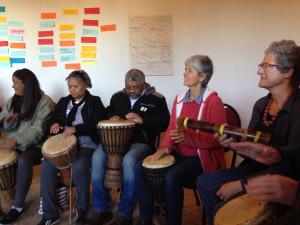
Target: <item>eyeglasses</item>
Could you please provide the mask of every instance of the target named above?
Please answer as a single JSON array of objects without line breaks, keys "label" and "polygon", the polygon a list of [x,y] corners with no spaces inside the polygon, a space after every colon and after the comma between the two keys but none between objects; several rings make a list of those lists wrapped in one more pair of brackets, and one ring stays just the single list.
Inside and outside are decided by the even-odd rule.
[{"label": "eyeglasses", "polygon": [[279,64],[272,64],[266,63],[262,63],[258,65],[258,68],[261,68],[265,71],[273,67],[276,67],[277,69],[278,65]]}]

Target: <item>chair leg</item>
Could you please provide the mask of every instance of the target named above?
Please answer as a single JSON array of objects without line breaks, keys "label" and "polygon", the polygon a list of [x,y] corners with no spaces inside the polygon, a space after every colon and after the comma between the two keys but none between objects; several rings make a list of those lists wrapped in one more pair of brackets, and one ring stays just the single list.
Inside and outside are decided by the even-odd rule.
[{"label": "chair leg", "polygon": [[237,154],[234,152],[233,153],[231,164],[231,167],[229,168],[234,168],[236,163]]},{"label": "chair leg", "polygon": [[206,210],[202,209],[202,225],[206,225],[206,216],[205,211]]},{"label": "chair leg", "polygon": [[196,189],[194,188],[193,190],[196,202],[197,205],[200,205],[200,200]]}]

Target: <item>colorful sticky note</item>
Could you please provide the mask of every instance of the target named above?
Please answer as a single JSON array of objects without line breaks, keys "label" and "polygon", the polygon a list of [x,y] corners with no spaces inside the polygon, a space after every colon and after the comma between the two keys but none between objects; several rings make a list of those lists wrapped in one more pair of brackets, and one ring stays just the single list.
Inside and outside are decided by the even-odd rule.
[{"label": "colorful sticky note", "polygon": [[21,63],[25,63],[25,58],[10,58],[10,63],[12,64]]},{"label": "colorful sticky note", "polygon": [[5,7],[4,6],[0,6],[0,11],[1,13],[5,12]]},{"label": "colorful sticky note", "polygon": [[97,64],[96,65],[96,60],[83,60],[82,63],[83,65],[90,66],[96,66]]},{"label": "colorful sticky note", "polygon": [[96,43],[97,41],[96,37],[81,37],[81,43]]},{"label": "colorful sticky note", "polygon": [[14,58],[25,58],[26,56],[26,51],[24,50],[13,50],[13,48],[10,52],[10,56]]},{"label": "colorful sticky note", "polygon": [[43,53],[52,53],[53,52],[54,54],[55,50],[55,47],[42,46],[41,48],[40,46],[40,52]]},{"label": "colorful sticky note", "polygon": [[89,20],[85,19],[84,21],[83,19],[83,26],[98,26],[98,20]]},{"label": "colorful sticky note", "polygon": [[59,30],[63,31],[64,30],[74,30],[75,26],[74,24],[62,24],[64,25],[59,25]]},{"label": "colorful sticky note", "polygon": [[65,15],[78,15],[78,9],[62,9],[62,14]]},{"label": "colorful sticky note", "polygon": [[60,46],[64,47],[69,46],[75,46],[75,41],[71,40],[67,41],[60,41]]},{"label": "colorful sticky note", "polygon": [[10,43],[10,48],[14,48],[25,49],[26,46],[25,43]]},{"label": "colorful sticky note", "polygon": [[95,46],[81,46],[81,51],[84,52],[96,52],[97,51],[97,47]]},{"label": "colorful sticky note", "polygon": [[8,40],[11,42],[22,42],[23,40],[23,36],[21,35],[8,35]]},{"label": "colorful sticky note", "polygon": [[42,67],[56,67],[57,66],[57,62],[55,61],[43,61],[41,64]]},{"label": "colorful sticky note", "polygon": [[7,21],[7,17],[3,16],[0,16],[0,23],[6,23]]},{"label": "colorful sticky note", "polygon": [[8,27],[22,28],[23,27],[23,23],[19,21],[14,21],[10,20],[9,22],[8,20]]},{"label": "colorful sticky note", "polygon": [[0,47],[3,47],[8,46],[8,41],[0,41]]},{"label": "colorful sticky note", "polygon": [[7,47],[1,47],[0,50],[0,54],[3,55],[8,55],[9,53],[9,48]]},{"label": "colorful sticky note", "polygon": [[72,69],[77,70],[81,68],[80,63],[71,63],[69,64],[65,64],[65,69]]},{"label": "colorful sticky note", "polygon": [[75,48],[61,48],[60,50],[60,54],[75,54]]},{"label": "colorful sticky note", "polygon": [[53,39],[49,39],[51,38],[47,39],[38,39],[38,45],[53,45]]},{"label": "colorful sticky note", "polygon": [[69,61],[74,61],[75,59],[75,55],[64,55],[60,56],[60,58],[62,62]]},{"label": "colorful sticky note", "polygon": [[8,33],[7,30],[0,30],[0,39],[1,37],[6,39],[8,37]]},{"label": "colorful sticky note", "polygon": [[38,37],[53,37],[54,35],[54,34],[53,30],[48,30],[46,31],[38,31]]},{"label": "colorful sticky note", "polygon": [[39,55],[39,60],[42,61],[53,61],[54,59],[54,55],[53,54],[41,55],[43,54]]},{"label": "colorful sticky note", "polygon": [[22,35],[26,32],[25,31],[24,29],[9,29],[9,33],[12,34],[17,34]]},{"label": "colorful sticky note", "polygon": [[60,36],[60,39],[74,39],[75,37],[75,33],[62,33],[58,36]]},{"label": "colorful sticky note", "polygon": [[101,32],[111,31],[115,31],[116,29],[116,24],[107,24],[109,25],[104,25],[100,26]]},{"label": "colorful sticky note", "polygon": [[56,13],[41,13],[41,19],[56,19]]},{"label": "colorful sticky note", "polygon": [[41,22],[40,23],[40,27],[43,28],[54,28],[55,26],[55,21],[43,21]]},{"label": "colorful sticky note", "polygon": [[84,14],[100,14],[100,8],[98,7],[95,7],[91,8],[84,8]]},{"label": "colorful sticky note", "polygon": [[80,55],[81,58],[96,58],[96,53],[92,52],[81,52]]},{"label": "colorful sticky note", "polygon": [[85,35],[96,35],[94,36],[98,35],[98,29],[88,29],[84,28],[83,30],[82,28],[82,34]]},{"label": "colorful sticky note", "polygon": [[10,60],[10,56],[6,55],[7,56],[0,56],[0,62],[9,62]]},{"label": "colorful sticky note", "polygon": [[0,30],[7,30],[7,24],[0,24]]}]

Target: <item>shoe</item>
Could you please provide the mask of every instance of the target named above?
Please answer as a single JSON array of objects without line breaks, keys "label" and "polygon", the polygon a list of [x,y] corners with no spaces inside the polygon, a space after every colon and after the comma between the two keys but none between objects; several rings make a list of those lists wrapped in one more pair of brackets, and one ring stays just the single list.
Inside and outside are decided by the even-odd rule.
[{"label": "shoe", "polygon": [[116,216],[112,222],[107,225],[132,225],[133,223],[132,218],[125,217],[121,216]]},{"label": "shoe", "polygon": [[0,224],[1,225],[7,225],[11,224],[16,221],[23,212],[23,210],[20,212],[13,208],[12,208],[7,215],[6,215],[1,219]]},{"label": "shoe", "polygon": [[91,216],[91,217],[88,221],[88,225],[103,225],[111,220],[112,220],[113,216],[113,214],[109,211],[102,212],[98,212],[94,211]]},{"label": "shoe", "polygon": [[84,225],[86,221],[85,215],[85,211],[80,209],[77,209],[76,214],[77,212],[77,216],[76,220],[75,225]]},{"label": "shoe", "polygon": [[60,218],[50,219],[46,219],[44,216],[42,219],[38,224],[39,225],[53,225],[59,222],[60,220]]}]

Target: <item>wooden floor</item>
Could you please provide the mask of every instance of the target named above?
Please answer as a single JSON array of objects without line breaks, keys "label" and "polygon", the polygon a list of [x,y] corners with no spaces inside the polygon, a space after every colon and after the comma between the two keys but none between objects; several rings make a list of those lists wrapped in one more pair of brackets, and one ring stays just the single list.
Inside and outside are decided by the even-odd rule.
[{"label": "wooden floor", "polygon": [[[40,177],[39,179],[40,172],[39,167],[35,165],[34,172],[34,176],[30,190],[26,200],[25,207],[25,211],[16,223],[13,224],[18,225],[37,225],[41,218],[41,217],[38,213],[39,202],[40,188]],[[196,203],[194,195],[192,190],[185,190],[185,198],[183,214],[183,223],[181,224],[188,225],[201,225],[201,211],[200,207]],[[69,213],[65,212],[61,215],[62,219],[58,225],[65,225],[69,224],[68,219],[68,214]],[[118,194],[115,192],[112,193],[113,202],[114,208],[113,206],[113,211],[117,210],[116,209]],[[138,210],[136,209],[134,213],[134,221],[136,222],[138,218]]]}]

